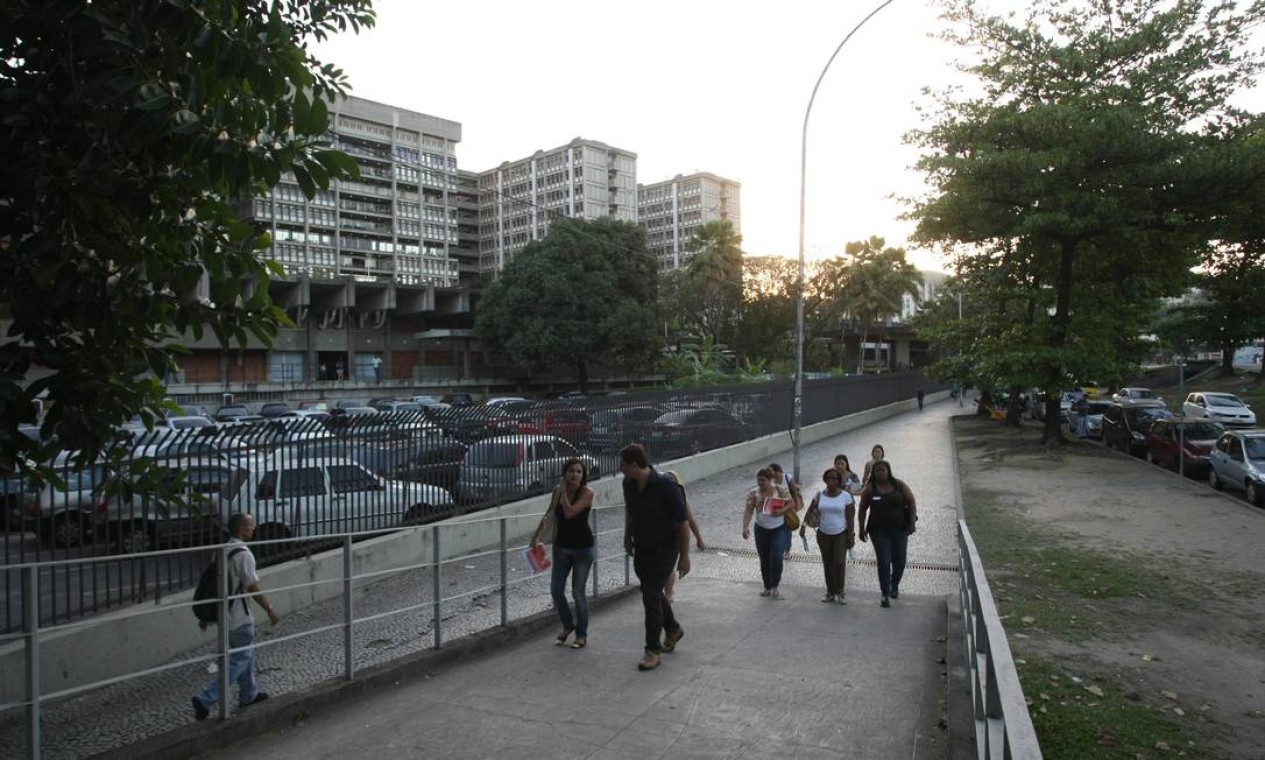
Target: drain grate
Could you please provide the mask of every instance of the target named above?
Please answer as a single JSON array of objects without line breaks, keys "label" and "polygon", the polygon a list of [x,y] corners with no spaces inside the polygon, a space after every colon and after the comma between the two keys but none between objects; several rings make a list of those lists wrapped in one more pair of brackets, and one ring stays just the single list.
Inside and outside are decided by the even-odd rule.
[{"label": "drain grate", "polygon": [[[905,570],[920,570],[938,572],[958,573],[959,569],[957,565],[938,563],[914,562],[907,562]],[[703,553],[708,554],[718,554],[723,553],[731,557],[758,558],[758,553],[753,549],[709,546]],[[820,564],[820,556],[795,553],[783,561],[797,563],[805,563]],[[849,559],[848,564],[874,567],[878,563],[873,559]]]}]

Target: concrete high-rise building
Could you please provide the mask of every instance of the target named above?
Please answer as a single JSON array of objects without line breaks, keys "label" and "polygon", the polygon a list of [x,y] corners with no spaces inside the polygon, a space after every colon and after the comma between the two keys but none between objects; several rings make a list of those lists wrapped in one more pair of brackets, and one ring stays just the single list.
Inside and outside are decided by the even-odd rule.
[{"label": "concrete high-rise building", "polygon": [[459,123],[354,97],[340,100],[330,106],[331,145],[354,158],[360,166],[361,179],[336,181],[309,201],[292,175],[285,175],[269,196],[256,198],[243,216],[270,229],[274,242],[270,255],[292,277],[307,276],[321,281],[348,275],[358,282],[389,282],[404,285],[456,286],[459,268],[449,251],[458,243],[457,213],[452,195],[457,186],[455,146],[462,136]]},{"label": "concrete high-rise building", "polygon": [[636,154],[596,141],[577,138],[566,145],[501,165],[479,174],[478,183],[480,209],[479,242],[480,268],[485,274],[499,272],[512,257],[529,243],[544,238],[551,221],[560,217],[591,219],[606,217],[637,222],[636,191]]},{"label": "concrete high-rise building", "polygon": [[702,172],[647,185],[637,185],[638,221],[646,231],[649,249],[657,256],[661,270],[676,269],[687,263],[691,254],[685,248],[699,226],[710,221],[730,220],[736,233],[741,234],[740,217],[740,183],[710,173]]}]

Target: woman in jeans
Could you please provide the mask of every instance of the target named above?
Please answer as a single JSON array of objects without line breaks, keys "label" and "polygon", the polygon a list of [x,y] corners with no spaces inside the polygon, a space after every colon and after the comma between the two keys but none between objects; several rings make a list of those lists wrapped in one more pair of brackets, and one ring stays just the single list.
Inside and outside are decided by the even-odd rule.
[{"label": "woman in jeans", "polygon": [[[783,569],[783,560],[791,539],[791,534],[785,522],[784,513],[794,507],[790,495],[786,490],[775,485],[773,472],[767,467],[757,472],[757,486],[748,492],[743,518],[742,536],[744,540],[751,536],[749,527],[754,514],[755,520],[755,544],[759,555],[763,589],[760,596],[781,599],[779,587]],[[771,497],[783,499],[784,504],[768,513],[764,508],[765,500]]]},{"label": "woman in jeans", "polygon": [[830,468],[823,473],[824,490],[815,496],[805,515],[804,523],[816,522],[817,542],[821,552],[826,590],[821,602],[845,604],[846,552],[854,538],[854,516],[855,508],[852,495],[842,488],[842,476],[836,468]]},{"label": "woman in jeans", "polygon": [[[564,630],[556,639],[557,646],[565,646],[573,631],[576,637],[570,643],[571,648],[580,649],[586,646],[589,614],[586,585],[595,557],[595,542],[589,519],[594,493],[587,485],[587,468],[583,461],[574,457],[565,463],[562,483],[555,489],[551,504],[555,528],[552,558],[551,594]],[[571,577],[572,594],[575,604],[574,619],[565,594],[566,579],[569,573]],[[539,529],[533,543],[539,538]]]},{"label": "woman in jeans", "polygon": [[893,477],[890,464],[885,459],[873,462],[870,481],[862,488],[858,520],[860,541],[872,537],[878,568],[878,577],[882,595],[881,607],[890,607],[890,599],[899,598],[899,587],[905,566],[908,535],[914,534],[917,519],[916,504],[913,494],[905,483]]}]

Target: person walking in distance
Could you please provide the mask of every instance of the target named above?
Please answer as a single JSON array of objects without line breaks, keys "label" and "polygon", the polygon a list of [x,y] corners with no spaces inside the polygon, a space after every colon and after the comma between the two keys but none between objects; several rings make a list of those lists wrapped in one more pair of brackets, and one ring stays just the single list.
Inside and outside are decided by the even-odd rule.
[{"label": "person walking in distance", "polygon": [[649,466],[644,448],[638,444],[629,444],[620,451],[620,466],[626,511],[624,542],[626,552],[632,555],[636,574],[640,582],[645,618],[645,652],[637,667],[645,672],[661,665],[661,652],[673,652],[685,633],[663,591],[674,567],[682,580],[690,570],[689,548],[691,536],[682,488]]},{"label": "person walking in distance", "polygon": [[372,360],[372,364],[375,377],[375,382],[380,383],[382,378],[382,367],[383,361],[380,356],[375,355]]},{"label": "person walking in distance", "polygon": [[924,408],[925,391],[920,385],[917,389],[916,394],[919,409],[921,412]]},{"label": "person walking in distance", "polygon": [[[268,693],[258,690],[254,677],[254,653],[255,627],[246,597],[231,600],[228,609],[229,646],[236,651],[231,654],[229,664],[229,683],[239,685],[239,709],[267,700]],[[267,614],[270,624],[274,626],[280,622],[280,618],[260,589],[255,557],[246,544],[254,535],[255,523],[251,514],[235,513],[228,518],[227,529],[230,535],[228,555],[228,585],[230,595],[248,593]],[[220,680],[217,675],[204,690],[191,699],[196,720],[201,721],[208,717],[211,709],[220,700]],[[201,629],[205,631],[213,623],[200,622]]]},{"label": "person walking in distance", "polygon": [[861,480],[862,487],[868,484],[870,480],[872,467],[877,462],[885,459],[885,451],[883,446],[877,444],[872,447],[872,453],[871,460],[867,461],[863,470],[863,474]]},{"label": "person walking in distance", "polygon": [[867,537],[872,537],[878,568],[878,578],[882,595],[881,606],[890,607],[890,599],[900,598],[899,588],[905,567],[908,537],[915,532],[917,517],[915,498],[906,484],[893,476],[890,463],[881,460],[874,463],[870,482],[862,489],[858,519],[860,541],[867,541]]}]

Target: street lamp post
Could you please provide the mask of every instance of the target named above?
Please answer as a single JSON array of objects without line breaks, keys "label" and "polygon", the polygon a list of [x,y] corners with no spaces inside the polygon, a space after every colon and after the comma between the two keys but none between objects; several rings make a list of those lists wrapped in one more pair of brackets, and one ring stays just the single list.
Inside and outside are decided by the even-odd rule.
[{"label": "street lamp post", "polygon": [[798,237],[798,266],[796,316],[796,362],[793,398],[793,477],[799,483],[800,478],[804,359],[805,327],[804,323],[805,265],[805,213],[808,121],[817,92],[829,68],[843,47],[861,27],[894,0],[885,0],[868,14],[848,32],[832,54],[821,71],[812,91],[804,116],[801,139],[801,160],[800,205]]},{"label": "street lamp post", "polygon": [[1184,478],[1185,438],[1185,413],[1184,409],[1185,389],[1185,372],[1187,364],[1184,352],[1177,361],[1179,376],[1179,398],[1178,403],[1182,404],[1179,412],[1178,423],[1178,438],[1179,446],[1177,454],[1179,478]]}]

